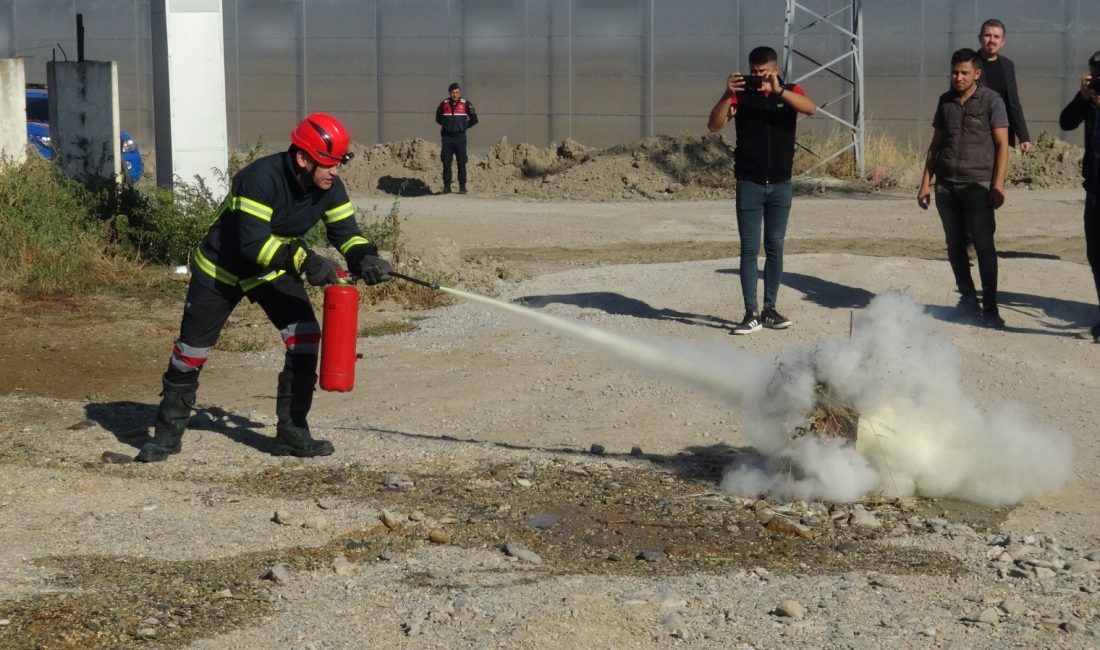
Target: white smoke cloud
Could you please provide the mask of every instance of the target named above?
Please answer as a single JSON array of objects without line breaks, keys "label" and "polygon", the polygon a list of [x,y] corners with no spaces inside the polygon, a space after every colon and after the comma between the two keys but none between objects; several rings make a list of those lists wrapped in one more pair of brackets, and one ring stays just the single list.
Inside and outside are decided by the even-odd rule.
[{"label": "white smoke cloud", "polygon": [[[610,356],[653,374],[699,388],[745,413],[745,435],[760,455],[742,458],[724,473],[722,488],[747,497],[767,493],[776,498],[849,502],[867,495],[953,497],[996,507],[1019,502],[1061,487],[1070,476],[1072,449],[1068,435],[1035,423],[1019,405],[1006,404],[986,415],[966,392],[957,350],[931,327],[932,321],[910,297],[895,292],[876,297],[861,314],[849,339],[822,342],[815,350],[787,355],[777,366],[736,348],[703,350],[680,343],[651,343],[521,306],[446,287],[443,291],[498,308],[591,344]],[[815,405],[817,383],[826,383],[836,398],[860,412],[860,426],[855,446],[836,439],[793,435]]]},{"label": "white smoke cloud", "polygon": [[[1006,505],[1033,498],[1063,485],[1070,475],[1072,450],[1068,435],[1036,424],[1018,405],[1006,404],[986,415],[965,390],[957,351],[930,327],[931,321],[911,298],[897,293],[876,297],[862,314],[850,339],[823,342],[812,352],[795,355],[783,363],[773,379],[768,393],[760,403],[739,400],[752,414],[744,433],[768,458],[768,463],[731,466],[721,482],[725,490],[748,496],[766,492],[777,498],[853,501],[865,495],[952,497],[992,506]],[[861,415],[856,446],[834,440],[806,437],[791,439],[792,418],[805,417],[813,398],[813,384],[818,381],[826,383],[838,399],[855,407]]]}]

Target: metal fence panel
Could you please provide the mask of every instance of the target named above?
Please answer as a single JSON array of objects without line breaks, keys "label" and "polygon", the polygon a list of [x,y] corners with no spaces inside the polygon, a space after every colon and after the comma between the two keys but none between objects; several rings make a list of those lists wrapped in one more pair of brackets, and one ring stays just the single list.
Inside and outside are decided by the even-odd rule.
[{"label": "metal fence panel", "polygon": [[[571,136],[593,146],[606,146],[653,132],[704,132],[706,117],[730,71],[747,67],[747,52],[759,44],[782,48],[784,3],[777,0],[223,0],[228,122],[231,145],[248,145],[262,138],[269,146],[284,147],[290,126],[307,111],[326,110],[344,117],[357,140],[369,143],[411,137],[438,138],[432,112],[451,81],[460,81],[482,116],[482,124],[471,132],[471,148],[484,150],[502,137],[542,145]],[[978,47],[978,28],[985,18],[998,17],[1008,26],[1005,54],[1016,62],[1021,97],[1034,138],[1041,129],[1057,130],[1057,114],[1076,88],[1088,57],[1100,47],[1100,3],[1095,0],[864,0],[866,110],[869,128],[919,142],[926,140],[936,97],[947,88],[949,53],[960,47]],[[0,56],[25,58],[28,82],[45,82],[45,64],[51,57],[76,59],[75,13],[85,13],[87,58],[118,60],[123,127],[133,132],[148,152],[153,147],[150,23],[150,0],[0,0]],[[823,61],[844,49],[844,38],[811,30],[798,36],[798,48]],[[846,112],[851,99],[835,99],[844,84],[819,77],[804,84],[818,102],[837,100],[830,110]],[[845,0],[802,0],[825,14],[843,9]],[[828,121],[813,119],[800,128],[829,129]],[[803,61],[795,66],[795,74],[808,69]]]}]

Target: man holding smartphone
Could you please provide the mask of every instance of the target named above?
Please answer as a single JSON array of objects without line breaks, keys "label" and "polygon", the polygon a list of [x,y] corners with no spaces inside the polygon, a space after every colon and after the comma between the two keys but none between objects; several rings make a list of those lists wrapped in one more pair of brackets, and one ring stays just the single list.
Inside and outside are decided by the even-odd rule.
[{"label": "man holding smartphone", "polygon": [[[1084,216],[1084,228],[1087,258],[1091,267],[1097,292],[1100,300],[1100,50],[1089,59],[1089,74],[1081,78],[1079,89],[1061,113],[1059,122],[1062,129],[1066,131],[1074,130],[1084,122],[1085,150],[1082,162],[1082,170],[1086,194]],[[1094,342],[1100,342],[1100,321],[1083,334],[1082,338],[1092,338]]]},{"label": "man holding smartphone", "polygon": [[[757,47],[749,53],[750,75],[733,72],[727,77],[724,92],[710,113],[708,125],[710,131],[718,132],[733,118],[736,130],[734,165],[737,222],[740,241],[740,279],[745,309],[743,320],[730,332],[737,335],[751,334],[765,327],[772,329],[786,329],[793,323],[776,310],[777,296],[782,277],[784,239],[792,200],[792,170],[798,113],[812,115],[817,108],[798,85],[783,83],[779,76],[777,52],[769,47]],[[758,309],[757,288],[759,274],[757,260],[762,240],[765,253],[763,311]]]}]

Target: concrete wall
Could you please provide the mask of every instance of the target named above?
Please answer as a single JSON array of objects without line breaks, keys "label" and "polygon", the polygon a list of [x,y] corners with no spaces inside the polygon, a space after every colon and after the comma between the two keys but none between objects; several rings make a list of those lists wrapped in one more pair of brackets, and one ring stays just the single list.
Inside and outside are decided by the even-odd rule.
[{"label": "concrete wall", "polygon": [[47,66],[50,109],[50,135],[62,167],[69,177],[86,182],[95,179],[119,179],[121,172],[120,135],[117,83],[117,64],[113,61],[86,61],[82,62],[52,61]]},{"label": "concrete wall", "polygon": [[19,59],[0,59],[0,166],[6,161],[21,163],[26,160],[27,146],[27,138],[24,88],[25,84],[23,61]]}]

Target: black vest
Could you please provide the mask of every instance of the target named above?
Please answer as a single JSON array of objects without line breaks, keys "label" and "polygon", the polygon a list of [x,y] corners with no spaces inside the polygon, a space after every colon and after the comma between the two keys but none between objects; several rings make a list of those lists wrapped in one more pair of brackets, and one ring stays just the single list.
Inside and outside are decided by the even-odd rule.
[{"label": "black vest", "polygon": [[734,155],[734,170],[736,179],[759,183],[773,183],[786,181],[791,178],[794,152],[797,112],[783,100],[792,91],[793,85],[784,84],[785,92],[780,96],[758,92],[743,92],[738,94],[737,112],[734,117],[736,129],[736,147]]}]

